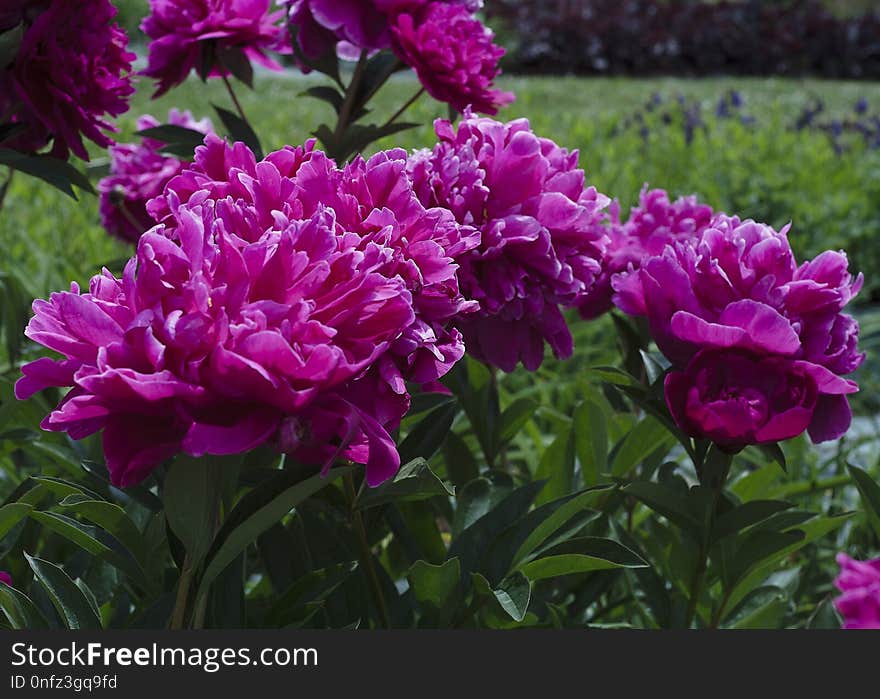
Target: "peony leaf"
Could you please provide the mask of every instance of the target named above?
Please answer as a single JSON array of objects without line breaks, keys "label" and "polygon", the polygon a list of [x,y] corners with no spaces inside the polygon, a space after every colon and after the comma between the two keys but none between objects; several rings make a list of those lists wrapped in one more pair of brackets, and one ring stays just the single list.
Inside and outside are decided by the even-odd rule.
[{"label": "peony leaf", "polygon": [[876,535],[880,538],[880,486],[864,470],[848,464],[848,469],[860,494],[867,518]]},{"label": "peony leaf", "polygon": [[417,458],[401,467],[393,479],[376,488],[365,489],[360,493],[355,502],[355,508],[362,510],[393,502],[425,500],[437,496],[454,496],[454,489],[444,484],[442,480],[431,470],[424,458]]},{"label": "peony leaf", "polygon": [[257,135],[250,124],[238,115],[217,105],[213,105],[215,110],[227,131],[229,136],[233,141],[242,142],[253,152],[258,161],[263,159],[263,150],[259,139]]},{"label": "peony leaf", "polygon": [[264,532],[279,521],[304,500],[328,485],[338,477],[352,471],[351,467],[335,468],[325,476],[319,474],[303,479],[300,474],[291,470],[279,471],[278,475],[258,486],[242,497],[230,513],[217,535],[205,561],[205,565],[199,586],[198,597],[204,596],[218,575]]},{"label": "peony leaf", "polygon": [[51,601],[68,628],[73,630],[82,629],[100,630],[103,626],[91,603],[82,590],[67,574],[61,567],[49,562],[25,553],[25,557],[37,579],[46,591]]}]

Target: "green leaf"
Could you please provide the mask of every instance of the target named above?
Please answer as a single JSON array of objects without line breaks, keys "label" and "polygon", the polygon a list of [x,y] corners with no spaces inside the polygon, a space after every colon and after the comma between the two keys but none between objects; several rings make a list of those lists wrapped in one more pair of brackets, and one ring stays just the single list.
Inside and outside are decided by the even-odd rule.
[{"label": "green leaf", "polygon": [[331,86],[324,85],[312,87],[300,93],[300,96],[306,96],[323,101],[331,105],[338,115],[342,107],[344,100],[344,95],[337,89]]},{"label": "green leaf", "polygon": [[99,526],[111,534],[133,553],[138,560],[142,562],[146,559],[143,550],[143,536],[137,527],[125,511],[117,505],[104,501],[95,500],[86,495],[73,494],[68,496],[59,503],[60,507],[67,509]]},{"label": "green leaf", "polygon": [[771,586],[759,588],[750,595],[731,616],[725,625],[726,628],[735,629],[777,629],[781,627],[783,620],[790,608],[790,604],[785,594],[780,588]]},{"label": "green leaf", "polygon": [[45,154],[31,155],[0,147],[0,165],[4,165],[27,174],[41,179],[75,200],[77,199],[73,186],[90,193],[94,193],[94,189],[86,176],[70,163],[64,160]]},{"label": "green leaf", "polygon": [[217,522],[220,484],[217,464],[208,457],[195,458],[180,454],[172,463],[165,478],[163,486],[163,496],[167,521],[171,530],[184,545],[194,566],[201,562],[211,547]]},{"label": "green leaf", "polygon": [[479,519],[485,515],[513,491],[513,482],[509,475],[491,471],[487,476],[478,478],[468,483],[457,492],[455,512],[452,525],[452,532],[453,538],[457,538],[461,532],[468,528]]},{"label": "green leaf", "polygon": [[454,420],[459,408],[458,403],[450,403],[441,406],[428,414],[413,428],[401,444],[398,449],[402,463],[407,463],[418,458],[429,459],[439,450],[451,429]]},{"label": "green leaf", "polygon": [[474,456],[463,439],[453,431],[449,431],[443,447],[443,454],[447,475],[458,490],[468,483],[479,477],[479,467]]},{"label": "green leaf", "polygon": [[356,500],[355,507],[362,510],[391,502],[424,500],[436,496],[454,496],[455,492],[453,488],[448,487],[430,468],[427,462],[422,458],[418,458],[402,466],[394,478],[379,487],[370,489],[364,489]]},{"label": "green leaf", "polygon": [[356,104],[363,105],[368,102],[394,73],[406,67],[395,54],[389,51],[384,51],[376,54],[367,61],[358,90]]},{"label": "green leaf", "polygon": [[503,580],[493,592],[495,598],[503,610],[516,622],[522,622],[526,615],[531,595],[531,581],[522,571],[516,571]]},{"label": "green leaf", "polygon": [[499,445],[503,445],[511,441],[522,429],[525,425],[533,416],[539,405],[537,401],[529,398],[520,398],[515,401],[506,409],[502,412],[500,421],[497,426],[497,434],[494,441]]},{"label": "green leaf", "polygon": [[217,535],[205,562],[205,569],[200,582],[198,597],[206,593],[216,577],[262,533],[279,521],[295,507],[338,477],[352,471],[351,467],[335,468],[325,476],[315,475],[303,480],[300,474],[292,471],[282,471],[275,477],[255,488],[242,498],[230,513]]},{"label": "green leaf", "polygon": [[0,540],[24,518],[27,517],[33,508],[31,504],[18,502],[8,504],[0,508]]},{"label": "green leaf", "polygon": [[46,591],[52,603],[69,629],[85,629],[100,630],[102,625],[89,600],[83,592],[71,579],[64,570],[57,565],[25,553],[25,557],[37,579]]},{"label": "green leaf", "polygon": [[173,124],[164,124],[159,126],[149,128],[136,132],[137,135],[159,141],[169,145],[183,146],[187,148],[191,157],[195,148],[203,144],[205,138],[205,134],[199,131]]},{"label": "green leaf", "polygon": [[15,588],[0,584],[0,606],[13,629],[18,630],[27,630],[48,629],[49,625],[44,616],[27,596]]},{"label": "green leaf", "polygon": [[703,526],[700,519],[696,517],[687,496],[683,496],[670,488],[653,482],[639,481],[628,484],[623,488],[623,492],[634,497],[654,511],[686,530],[693,532],[699,532]]},{"label": "green leaf", "polygon": [[807,629],[839,630],[843,623],[841,618],[835,608],[831,598],[826,598],[819,603],[808,620],[807,625]]},{"label": "green leaf", "polygon": [[869,522],[873,528],[877,537],[880,537],[880,485],[876,482],[863,470],[851,465],[847,467],[860,494],[865,511]]},{"label": "green leaf", "polygon": [[251,149],[258,161],[263,159],[263,151],[258,137],[250,124],[238,115],[217,105],[213,105],[215,110],[227,131],[230,137],[233,141],[242,142]]},{"label": "green leaf", "polygon": [[313,134],[320,139],[329,154],[337,161],[345,161],[352,155],[361,153],[369,146],[379,140],[421,126],[417,123],[397,122],[380,126],[375,124],[371,125],[351,124],[338,142],[335,134],[326,126],[319,127]]},{"label": "green leaf", "polygon": [[527,512],[539,492],[543,486],[543,482],[535,481],[520,487],[508,495],[495,506],[465,529],[461,533],[453,542],[446,558],[460,557],[463,575],[477,570],[484,554],[499,535]]},{"label": "green leaf", "polygon": [[788,502],[771,500],[754,500],[738,506],[722,515],[716,520],[710,538],[710,543],[717,541],[768,519],[777,513],[793,508],[793,504]]},{"label": "green leaf", "polygon": [[252,90],[254,73],[252,63],[242,49],[237,47],[225,47],[219,44],[216,49],[217,53],[217,62],[234,76]]},{"label": "green leaf", "polygon": [[778,443],[771,443],[758,445],[759,448],[771,462],[774,462],[780,466],[784,472],[787,472],[787,464],[785,455],[781,447]]},{"label": "green leaf", "polygon": [[459,558],[452,558],[439,565],[434,565],[421,560],[413,564],[407,572],[410,587],[417,601],[433,626],[446,626],[461,597],[461,570]]},{"label": "green leaf", "polygon": [[279,598],[273,605],[267,617],[275,625],[284,627],[303,622],[315,611],[348,579],[358,566],[357,562],[351,561],[312,571],[295,581]]},{"label": "green leaf", "polygon": [[571,574],[621,568],[644,568],[648,565],[641,557],[630,549],[611,539],[595,537],[582,537],[564,542],[542,553],[540,558],[523,564],[519,567],[532,581]]},{"label": "green leaf", "polygon": [[575,460],[574,445],[574,438],[570,427],[566,427],[557,434],[553,442],[545,449],[535,475],[536,480],[546,480],[546,485],[537,498],[536,503],[540,505],[553,501],[571,492],[573,488]]},{"label": "green leaf", "polygon": [[653,417],[646,415],[623,439],[615,454],[612,466],[612,475],[616,477],[624,477],[651,455],[661,451],[665,454],[671,447],[675,438],[662,423]]},{"label": "green leaf", "polygon": [[804,532],[796,530],[783,532],[758,530],[746,536],[745,540],[738,544],[736,553],[727,573],[726,587],[731,589],[751,572],[768,559],[774,558],[782,551],[786,550],[804,540],[805,536]]},{"label": "green leaf", "polygon": [[310,58],[303,53],[297,39],[297,35],[300,28],[294,24],[290,26],[291,41],[293,52],[299,62],[306,66],[331,78],[338,85],[342,87],[339,69],[339,60],[337,54],[335,45],[331,45],[329,49],[321,56],[316,58]]},{"label": "green leaf", "polygon": [[525,559],[556,532],[575,517],[584,512],[590,511],[590,507],[595,505],[597,497],[610,490],[610,486],[600,486],[595,488],[565,497],[547,504],[532,511],[521,522],[525,536],[513,556],[512,561],[513,566]]},{"label": "green leaf", "polygon": [[585,400],[576,407],[573,417],[573,429],[575,444],[575,450],[580,464],[584,485],[591,486],[599,482],[601,474],[607,472],[608,444],[608,434],[604,411],[598,404],[591,400]]}]

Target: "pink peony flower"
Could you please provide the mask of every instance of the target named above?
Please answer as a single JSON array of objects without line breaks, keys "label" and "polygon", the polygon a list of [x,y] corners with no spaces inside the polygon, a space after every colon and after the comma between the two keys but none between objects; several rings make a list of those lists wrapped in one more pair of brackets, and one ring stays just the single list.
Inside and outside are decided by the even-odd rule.
[{"label": "pink peony flower", "polygon": [[413,67],[426,91],[437,100],[448,103],[461,112],[470,107],[475,111],[492,115],[515,99],[513,94],[492,88],[495,79],[500,74],[499,61],[506,51],[493,43],[494,34],[463,5],[434,2],[414,13],[404,12],[395,17],[392,29],[395,51],[404,62]]},{"label": "pink peony flower", "polygon": [[601,270],[600,260],[608,241],[603,219],[609,199],[586,185],[584,172],[577,168],[578,156],[534,135],[526,119],[504,124],[490,119],[473,117],[468,111],[457,132],[447,120],[435,123],[440,142],[433,150],[416,153],[410,160],[409,172],[422,204],[448,208],[460,224],[476,228],[482,234],[480,247],[455,259],[461,266],[459,281],[464,297],[479,302],[480,312],[456,320],[471,355],[509,372],[521,361],[528,370],[537,370],[543,359],[545,340],[560,359],[572,355],[573,341],[559,307],[572,306],[595,282]]},{"label": "pink peony flower", "polygon": [[134,91],[129,74],[135,55],[126,50],[127,38],[124,32],[111,21],[118,11],[106,0],[86,0],[77,4],[64,0],[47,1],[25,9],[22,15],[23,33],[17,53],[12,63],[0,72],[0,114],[22,130],[2,146],[26,152],[37,152],[52,141],[52,155],[66,159],[70,151],[83,159],[88,159],[83,136],[105,148],[114,142],[103,132],[115,130],[106,117],[120,115],[128,109],[128,98]]},{"label": "pink peony flower", "polygon": [[632,208],[629,220],[625,224],[620,221],[619,204],[615,201],[611,208],[610,244],[603,260],[603,271],[593,289],[580,300],[578,307],[582,317],[589,320],[600,316],[612,308],[613,291],[611,282],[613,275],[626,271],[629,267],[638,268],[644,259],[661,255],[668,244],[676,240],[698,237],[711,221],[714,215],[711,207],[699,204],[695,196],[683,197],[671,202],[667,193],[661,189],[649,190],[645,187],[641,192],[638,206]]},{"label": "pink peony flower", "polygon": [[0,584],[4,584],[11,587],[12,585],[12,579],[9,573],[0,570]]},{"label": "pink peony flower", "polygon": [[844,618],[846,629],[880,629],[880,559],[862,562],[853,559],[841,552],[837,557],[837,561],[842,569],[834,583],[842,593],[835,601],[835,606]]},{"label": "pink peony flower", "polygon": [[[848,413],[841,414],[825,410],[841,396],[857,391],[857,385],[815,364],[779,357],[760,357],[737,351],[703,350],[697,354],[683,371],[673,371],[665,378],[665,391],[667,404],[676,422],[686,434],[709,439],[720,446],[736,452],[745,445],[771,443],[796,437],[808,429],[820,435],[847,429],[849,421]],[[844,420],[846,424],[829,424],[829,415]]]},{"label": "pink peony flower", "polygon": [[193,455],[242,452],[267,441],[299,458],[310,458],[329,467],[340,455],[367,465],[367,482],[373,486],[393,476],[400,462],[390,434],[408,408],[407,380],[430,381],[443,374],[462,353],[461,338],[446,328],[447,320],[468,308],[455,285],[455,266],[450,255],[473,245],[446,212],[424,210],[407,184],[405,153],[394,151],[357,161],[341,171],[310,143],[277,151],[259,163],[243,144],[229,145],[212,134],[196,152],[193,166],[170,181],[164,195],[147,206],[161,224],[143,235],[121,281],[106,273],[93,279],[88,295],[73,291],[36,302],[28,336],[67,357],[61,361],[42,359],[25,366],[16,393],[23,398],[49,385],[74,387],[44,423],[45,429],[64,430],[76,439],[102,429],[107,462],[115,482],[123,486],[140,481],[159,462],[182,450]]},{"label": "pink peony flower", "polygon": [[[839,438],[849,427],[851,414],[846,395],[858,389],[852,381],[840,382],[837,375],[849,373],[860,365],[865,356],[857,352],[858,324],[841,311],[861,287],[862,278],[849,275],[845,254],[828,252],[798,268],[786,237],[787,229],[778,232],[765,225],[719,214],[698,238],[678,241],[666,247],[662,255],[644,260],[640,268],[614,276],[615,303],[628,314],[647,316],[655,342],[676,368],[685,370],[667,385],[667,401],[677,417],[683,417],[681,392],[683,379],[695,380],[702,371],[709,390],[687,395],[710,396],[726,392],[733,396],[746,395],[753,387],[744,383],[741,392],[730,384],[738,377],[745,379],[745,371],[711,377],[713,369],[722,370],[723,360],[694,360],[702,350],[715,350],[713,358],[747,352],[755,361],[771,357],[794,361],[816,381],[820,395],[808,429],[815,443]],[[691,419],[678,423],[693,436],[708,436],[695,428],[704,422]],[[731,423],[730,434],[742,434],[741,425]],[[772,409],[785,414],[786,399]],[[726,408],[721,413],[736,422]]]},{"label": "pink peony flower", "polygon": [[155,98],[183,82],[195,67],[204,75],[228,75],[232,61],[247,60],[254,61],[272,70],[281,70],[281,66],[265,52],[290,53],[284,10],[270,12],[270,0],[150,0],[151,14],[142,22],[141,29],[153,40],[150,44],[148,66],[144,74],[158,81]]},{"label": "pink peony flower", "polygon": [[[127,241],[136,242],[142,234],[156,223],[146,210],[147,202],[163,193],[165,185],[185,168],[186,162],[174,156],[160,153],[164,143],[145,137],[141,144],[118,144],[110,148],[110,175],[99,181],[100,211],[103,225],[110,234]],[[169,113],[167,123],[206,133],[213,133],[213,127],[209,119],[196,121],[188,111],[181,112],[173,108]],[[152,116],[146,115],[138,119],[137,126],[138,131],[158,126],[160,122]]]}]

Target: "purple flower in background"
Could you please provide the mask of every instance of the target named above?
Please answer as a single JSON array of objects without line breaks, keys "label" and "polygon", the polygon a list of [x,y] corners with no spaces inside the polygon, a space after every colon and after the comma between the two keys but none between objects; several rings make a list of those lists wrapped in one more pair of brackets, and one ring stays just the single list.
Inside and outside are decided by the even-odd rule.
[{"label": "purple flower in background", "polygon": [[4,584],[11,587],[12,585],[12,579],[9,573],[0,570],[0,584]]},{"label": "purple flower in background", "polygon": [[613,292],[611,282],[613,275],[623,272],[629,268],[637,269],[644,259],[661,255],[668,244],[678,239],[696,238],[711,222],[713,215],[711,207],[699,203],[695,196],[682,197],[672,202],[667,193],[661,189],[648,190],[646,186],[641,192],[638,206],[632,208],[629,221],[620,223],[620,205],[614,201],[611,210],[610,242],[602,263],[603,267],[602,273],[593,288],[579,300],[578,307],[582,316],[586,319],[596,318],[611,309]]},{"label": "purple flower in background", "polygon": [[880,559],[865,561],[858,561],[841,552],[836,558],[841,570],[834,584],[842,593],[834,602],[837,609],[844,618],[846,629],[880,629]]},{"label": "purple flower in background", "polygon": [[114,142],[104,132],[116,130],[106,117],[120,115],[128,109],[128,99],[134,91],[129,74],[135,55],[126,50],[127,36],[112,20],[118,11],[106,0],[85,0],[77,4],[64,0],[51,0],[17,11],[15,5],[0,17],[5,24],[23,22],[23,33],[14,61],[0,72],[0,112],[8,122],[17,125],[21,132],[4,142],[3,146],[25,152],[37,152],[52,141],[52,155],[65,159],[71,151],[82,159],[88,159],[84,137],[105,148]]},{"label": "purple flower in background", "polygon": [[412,155],[409,169],[417,194],[424,205],[448,208],[460,224],[477,229],[481,235],[480,247],[455,259],[461,266],[459,281],[464,297],[479,302],[480,312],[459,318],[456,324],[464,334],[469,354],[509,372],[520,362],[529,370],[536,370],[543,361],[545,340],[559,359],[572,355],[573,340],[559,307],[571,306],[592,287],[601,272],[600,261],[608,241],[603,213],[610,200],[585,183],[585,173],[577,167],[578,155],[532,133],[528,121],[523,119],[505,124],[466,113],[457,131],[447,120],[434,124],[440,141],[433,150]]},{"label": "purple flower in background", "polygon": [[[849,427],[851,414],[846,394],[857,391],[857,384],[838,378],[855,370],[865,357],[857,351],[858,326],[855,320],[841,312],[862,286],[862,276],[853,279],[844,253],[827,252],[798,268],[787,239],[787,228],[779,233],[767,225],[718,214],[698,238],[678,241],[666,247],[661,255],[644,260],[640,268],[614,276],[615,303],[628,314],[647,316],[653,337],[664,355],[685,374],[667,385],[667,401],[677,417],[683,416],[680,399],[669,395],[706,368],[704,361],[694,368],[695,355],[707,349],[721,352],[710,357],[747,353],[756,361],[766,358],[783,358],[793,362],[816,382],[819,394],[808,432],[815,443],[839,438]],[[702,395],[740,395],[730,385],[734,379],[727,375],[705,385],[713,387]],[[709,434],[696,429],[703,421],[692,419],[680,425],[695,437]],[[751,434],[732,426],[731,434]],[[724,361],[716,360],[712,365],[721,370]],[[786,411],[784,399],[776,409]]]},{"label": "purple flower in background", "polygon": [[155,98],[183,82],[194,67],[203,75],[228,75],[240,61],[254,61],[269,69],[280,70],[281,66],[266,52],[290,53],[284,10],[270,11],[270,0],[150,0],[151,14],[143,20],[141,28],[150,39],[148,66],[144,74],[157,80]]},{"label": "purple flower in background", "polygon": [[[142,234],[156,223],[145,209],[148,201],[162,194],[166,184],[186,167],[186,162],[174,156],[160,153],[164,143],[145,137],[141,144],[118,144],[110,148],[110,175],[99,181],[100,211],[103,226],[110,234],[127,241],[136,242]],[[188,111],[181,112],[173,108],[169,113],[167,123],[206,133],[213,133],[213,127],[209,119],[196,121]],[[158,126],[160,122],[149,114],[138,119],[137,127],[139,131]]]},{"label": "purple flower in background", "polygon": [[398,15],[393,23],[394,48],[399,57],[414,69],[427,92],[437,100],[448,103],[461,112],[469,106],[475,111],[495,115],[498,109],[514,101],[514,94],[492,88],[495,79],[500,74],[499,61],[506,51],[493,43],[494,34],[463,5],[434,2],[413,13],[405,12]]}]

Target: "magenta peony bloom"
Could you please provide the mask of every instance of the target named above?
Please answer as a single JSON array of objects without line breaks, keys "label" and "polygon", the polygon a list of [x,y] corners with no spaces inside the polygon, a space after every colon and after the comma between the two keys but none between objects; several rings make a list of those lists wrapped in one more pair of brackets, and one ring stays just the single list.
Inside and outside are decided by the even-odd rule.
[{"label": "magenta peony bloom", "polygon": [[825,409],[839,398],[857,390],[856,384],[835,375],[823,367],[807,362],[778,357],[759,357],[739,351],[703,350],[697,354],[683,371],[673,371],[666,377],[665,384],[667,404],[677,424],[689,435],[708,438],[720,446],[736,451],[749,444],[771,443],[796,437],[809,429],[819,435],[848,428],[848,416],[845,425],[829,424]]},{"label": "magenta peony bloom", "polygon": [[[164,143],[145,137],[141,144],[118,144],[110,148],[110,175],[99,181],[100,211],[103,225],[109,233],[125,241],[136,242],[142,234],[156,223],[146,210],[147,202],[163,193],[165,185],[185,168],[186,162],[174,156],[160,153]],[[188,111],[181,112],[173,108],[169,113],[167,123],[206,133],[213,133],[213,127],[209,119],[196,121]],[[138,119],[137,126],[138,131],[158,126],[160,122],[149,114]]]},{"label": "magenta peony bloom", "polygon": [[[52,155],[66,159],[70,151],[83,159],[88,159],[83,136],[105,148],[114,142],[103,132],[115,130],[106,117],[120,115],[128,109],[128,98],[134,91],[129,74],[135,55],[126,50],[127,36],[117,25],[111,22],[117,11],[108,0],[85,0],[76,4],[65,0],[47,0],[24,9],[22,15],[23,33],[17,53],[12,63],[0,72],[0,112],[9,123],[19,125],[21,131],[2,145],[24,152],[37,152],[53,141]],[[2,20],[10,22],[10,15]]]},{"label": "magenta peony bloom", "polygon": [[433,381],[462,355],[461,340],[445,322],[469,306],[457,291],[452,255],[475,245],[446,212],[424,210],[407,184],[405,153],[394,151],[357,161],[341,171],[311,143],[277,151],[259,163],[243,144],[229,145],[212,134],[196,152],[194,165],[169,182],[164,195],[147,206],[161,224],[143,235],[121,281],[106,273],[93,279],[88,295],[73,291],[37,302],[27,335],[68,358],[59,362],[44,358],[25,366],[16,390],[21,399],[49,385],[74,387],[44,423],[45,429],[64,430],[76,439],[102,429],[106,458],[116,484],[138,483],[158,463],[180,451],[193,455],[238,453],[268,441],[294,456],[329,466],[340,456],[367,465],[367,482],[373,486],[395,475],[400,459],[388,431],[396,427],[409,405],[404,381]]},{"label": "magenta peony bloom", "polygon": [[470,106],[474,111],[493,115],[515,99],[513,93],[492,89],[495,78],[500,74],[499,61],[506,51],[493,43],[494,34],[463,5],[433,2],[416,12],[399,14],[393,21],[394,50],[404,62],[413,67],[426,91],[437,100],[448,103],[461,112]]},{"label": "magenta peony bloom", "polygon": [[[754,387],[745,382],[740,391],[731,384],[748,373],[744,368],[712,377],[712,371],[723,369],[723,357],[749,353],[754,363],[766,358],[783,358],[796,363],[785,370],[786,382],[774,387],[770,393],[780,392],[778,402],[770,401],[775,417],[789,419],[790,396],[810,385],[793,380],[795,366],[815,380],[819,393],[808,431],[815,443],[839,438],[848,428],[852,417],[846,395],[857,390],[855,383],[837,378],[856,369],[865,357],[857,351],[858,325],[851,317],[840,313],[862,286],[862,277],[851,278],[845,254],[828,252],[798,268],[786,237],[787,229],[779,232],[765,225],[719,214],[697,239],[678,241],[666,247],[662,255],[642,261],[641,268],[614,276],[615,303],[628,314],[647,316],[655,342],[675,367],[685,371],[667,383],[667,400],[680,425],[693,436],[719,435],[718,430],[701,431],[698,427],[714,423],[714,415],[727,416],[733,421],[719,432],[767,442],[769,431],[757,429],[764,424],[762,398],[754,406],[755,430],[745,429],[745,423],[734,416]],[[684,380],[705,380],[687,393],[687,411],[683,402]],[[732,395],[732,403],[740,407],[717,407],[717,396]],[[706,419],[696,417],[696,400],[706,400]],[[695,359],[702,350],[716,350],[708,358]]]},{"label": "magenta peony bloom", "polygon": [[0,584],[4,584],[11,587],[12,585],[12,579],[8,572],[0,571]]},{"label": "magenta peony bloom", "polygon": [[682,197],[673,202],[663,189],[649,190],[645,187],[641,192],[638,206],[632,208],[629,220],[621,224],[618,201],[613,203],[611,209],[610,243],[603,261],[603,272],[591,291],[580,300],[578,307],[581,314],[585,319],[594,319],[610,310],[613,305],[612,277],[630,268],[637,269],[645,258],[661,255],[667,244],[679,239],[696,238],[710,223],[714,214],[710,206],[699,204],[695,196]]},{"label": "magenta peony bloom", "polygon": [[862,562],[853,559],[842,553],[837,556],[837,561],[842,569],[834,583],[842,593],[835,601],[836,608],[845,619],[845,629],[880,629],[880,559]]},{"label": "magenta peony bloom", "polygon": [[151,14],[143,20],[141,28],[152,40],[150,44],[148,66],[144,74],[157,80],[155,98],[183,82],[195,67],[203,75],[228,75],[233,62],[244,60],[254,61],[272,70],[281,70],[281,66],[265,52],[290,53],[290,48],[284,10],[270,12],[270,0],[150,0]]},{"label": "magenta peony bloom", "polygon": [[513,370],[520,361],[528,370],[535,370],[542,364],[545,340],[559,358],[571,356],[574,342],[559,308],[570,306],[592,287],[601,270],[600,260],[608,240],[602,217],[610,199],[585,184],[585,173],[577,168],[578,154],[564,150],[551,141],[536,136],[525,119],[504,124],[467,113],[457,132],[447,120],[435,124],[440,143],[432,150],[414,154],[409,169],[417,194],[424,205],[448,208],[460,224],[478,229],[482,237],[480,247],[455,259],[461,266],[459,281],[464,296],[480,303],[479,313],[459,318],[456,324],[464,334],[469,354],[507,371]]}]

